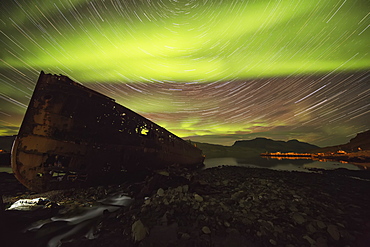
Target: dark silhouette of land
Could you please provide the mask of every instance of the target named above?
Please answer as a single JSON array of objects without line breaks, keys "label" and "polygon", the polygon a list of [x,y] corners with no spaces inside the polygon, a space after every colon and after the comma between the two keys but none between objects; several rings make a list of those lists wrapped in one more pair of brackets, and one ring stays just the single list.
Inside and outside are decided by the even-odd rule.
[{"label": "dark silhouette of land", "polygon": [[296,140],[282,141],[276,141],[271,139],[263,138],[256,138],[252,140],[243,140],[237,141],[231,146],[227,146],[211,144],[203,143],[196,143],[198,148],[200,148],[206,156],[206,158],[227,157],[235,157],[244,158],[249,157],[258,156],[262,153],[267,152],[289,152],[304,153],[314,149],[318,149],[318,146]]},{"label": "dark silhouette of land", "polygon": [[314,149],[313,151],[318,153],[321,152],[321,153],[334,152],[340,151],[340,150],[348,152],[354,152],[366,150],[370,150],[370,130],[361,133],[359,133],[347,143],[334,146],[324,147],[325,148]]}]

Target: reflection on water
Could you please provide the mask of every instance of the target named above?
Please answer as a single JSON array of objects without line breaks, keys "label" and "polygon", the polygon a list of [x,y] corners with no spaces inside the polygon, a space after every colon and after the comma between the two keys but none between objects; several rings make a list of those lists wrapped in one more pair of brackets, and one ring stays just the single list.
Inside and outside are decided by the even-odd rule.
[{"label": "reflection on water", "polygon": [[276,170],[297,171],[302,171],[309,172],[308,168],[309,169],[315,168],[329,170],[341,168],[345,168],[351,170],[361,170],[360,168],[354,165],[348,163],[344,164],[339,162],[322,162],[309,159],[273,159],[263,158],[259,156],[255,156],[253,157],[249,157],[244,159],[232,157],[217,158],[213,158],[205,159],[204,163],[206,168],[214,167],[222,165],[241,166],[261,168],[267,168]]},{"label": "reflection on water", "polygon": [[[287,159],[283,159],[263,158],[259,156],[252,156],[254,157],[242,158],[229,157],[215,158],[206,158],[204,162],[206,168],[216,167],[221,165],[236,166],[243,166],[259,168],[267,168],[276,170],[299,171],[310,171],[307,169],[313,169],[313,168],[329,170],[341,168],[345,168],[349,170],[364,170],[358,166],[348,163],[341,163],[338,161],[326,161],[324,162],[316,160],[302,158],[302,159],[295,158]],[[0,167],[0,172],[13,173],[11,167]]]}]

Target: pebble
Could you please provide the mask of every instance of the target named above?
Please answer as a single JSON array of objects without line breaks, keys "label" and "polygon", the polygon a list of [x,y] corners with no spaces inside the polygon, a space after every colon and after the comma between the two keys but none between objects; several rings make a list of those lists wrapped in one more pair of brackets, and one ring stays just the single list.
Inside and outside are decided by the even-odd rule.
[{"label": "pebble", "polygon": [[269,242],[273,245],[277,245],[277,243],[274,239],[270,239]]},{"label": "pebble", "polygon": [[194,197],[197,202],[203,202],[203,197],[197,194],[194,194]]},{"label": "pebble", "polygon": [[306,220],[302,215],[298,213],[294,213],[292,216],[293,220],[297,223],[300,224],[304,224],[302,223],[306,222]]},{"label": "pebble", "polygon": [[326,228],[326,224],[323,222],[319,220],[317,221],[316,222],[317,226],[321,229],[322,229]]},{"label": "pebble", "polygon": [[303,239],[307,240],[310,244],[311,245],[315,245],[316,243],[316,241],[307,235],[303,236]]},{"label": "pebble", "polygon": [[164,190],[161,188],[160,187],[157,191],[157,195],[162,197],[163,195],[164,197]]},{"label": "pebble", "polygon": [[327,229],[328,232],[333,239],[337,241],[340,239],[340,234],[338,230],[337,226],[333,225],[329,225]]},{"label": "pebble", "polygon": [[183,193],[187,193],[189,189],[189,186],[187,185],[183,185],[185,186],[182,186]]},{"label": "pebble", "polygon": [[203,226],[202,228],[202,232],[205,234],[210,234],[211,232],[211,231],[208,226]]},{"label": "pebble", "polygon": [[186,240],[190,239],[190,235],[187,233],[183,233],[181,236],[182,239]]},{"label": "pebble", "polygon": [[306,227],[307,231],[310,233],[315,233],[317,231],[313,224],[311,223],[309,223]]},{"label": "pebble", "polygon": [[136,220],[132,225],[132,234],[134,241],[138,242],[142,240],[146,237],[147,233],[147,229],[146,228],[141,221],[142,220]]}]

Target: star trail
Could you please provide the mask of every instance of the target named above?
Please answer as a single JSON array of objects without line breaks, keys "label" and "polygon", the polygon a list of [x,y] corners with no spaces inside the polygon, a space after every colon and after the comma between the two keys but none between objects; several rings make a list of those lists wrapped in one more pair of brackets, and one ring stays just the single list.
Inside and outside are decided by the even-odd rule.
[{"label": "star trail", "polygon": [[17,134],[40,71],[64,75],[114,99],[118,102],[155,122],[181,137],[202,142],[230,145],[236,140],[264,137],[280,140],[296,139],[321,146],[345,143],[357,133],[368,130],[370,125],[370,66],[369,45],[370,5],[367,0],[245,0],[93,0],[42,1],[32,0],[5,0],[0,7],[0,135],[12,135]]}]

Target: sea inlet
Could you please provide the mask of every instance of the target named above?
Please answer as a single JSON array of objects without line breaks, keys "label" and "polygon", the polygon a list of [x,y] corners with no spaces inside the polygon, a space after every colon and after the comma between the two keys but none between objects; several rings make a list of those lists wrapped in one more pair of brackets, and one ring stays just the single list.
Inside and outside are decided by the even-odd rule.
[{"label": "sea inlet", "polygon": [[364,170],[367,168],[366,164],[360,164],[344,163],[337,161],[320,161],[302,157],[296,158],[270,158],[258,156],[253,156],[244,158],[240,157],[228,157],[206,158],[204,162],[206,168],[216,167],[221,165],[232,166],[237,166],[259,168],[266,168],[274,170],[291,171],[297,171],[308,172],[320,170],[332,170],[342,168],[350,170]]}]

